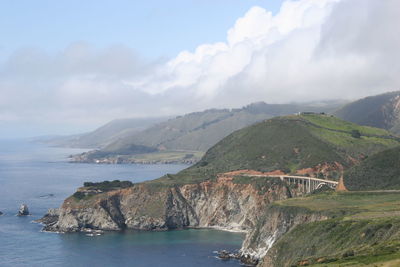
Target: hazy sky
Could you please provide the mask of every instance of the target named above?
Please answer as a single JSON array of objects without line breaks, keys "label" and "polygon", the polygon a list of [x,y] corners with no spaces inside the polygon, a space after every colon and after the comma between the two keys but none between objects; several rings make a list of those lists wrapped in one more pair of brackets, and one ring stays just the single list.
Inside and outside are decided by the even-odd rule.
[{"label": "hazy sky", "polygon": [[298,0],[294,1],[264,0],[209,0],[139,1],[81,1],[21,0],[17,1],[1,1],[0,18],[0,137],[79,132],[93,128],[114,118],[172,115],[214,107],[237,107],[256,101],[275,103],[332,99],[348,99],[400,89],[400,0]]}]

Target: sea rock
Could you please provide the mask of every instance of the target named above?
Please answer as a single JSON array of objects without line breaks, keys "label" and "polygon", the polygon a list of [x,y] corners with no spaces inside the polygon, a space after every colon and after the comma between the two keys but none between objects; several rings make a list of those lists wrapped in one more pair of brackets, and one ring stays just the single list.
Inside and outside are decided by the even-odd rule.
[{"label": "sea rock", "polygon": [[251,256],[247,254],[245,254],[240,257],[240,259],[241,263],[247,266],[257,266],[259,262],[259,259]]},{"label": "sea rock", "polygon": [[0,210],[0,216],[3,215],[3,214]]},{"label": "sea rock", "polygon": [[43,230],[47,232],[47,228],[51,227],[53,225],[58,221],[59,217],[59,209],[49,209],[47,213],[40,219],[39,219],[34,222],[41,223],[45,226]]},{"label": "sea rock", "polygon": [[218,252],[218,256],[220,259],[227,260],[231,259],[231,253],[225,250],[220,251]]},{"label": "sea rock", "polygon": [[18,216],[25,216],[30,215],[28,207],[26,204],[22,204],[19,209],[18,214]]},{"label": "sea rock", "polygon": [[232,259],[236,260],[240,260],[242,256],[238,251],[234,252],[231,252],[226,250],[222,250],[217,252],[218,256],[221,260],[228,260]]}]

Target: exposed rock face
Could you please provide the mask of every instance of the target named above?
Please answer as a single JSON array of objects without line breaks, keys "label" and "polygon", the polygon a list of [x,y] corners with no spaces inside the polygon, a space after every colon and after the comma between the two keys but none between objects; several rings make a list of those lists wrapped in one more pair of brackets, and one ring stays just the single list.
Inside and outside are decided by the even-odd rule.
[{"label": "exposed rock face", "polygon": [[252,230],[246,237],[241,250],[242,255],[249,255],[252,260],[257,262],[263,259],[262,266],[274,266],[271,262],[270,256],[268,253],[276,241],[286,233],[296,226],[301,224],[329,219],[325,215],[312,212],[306,209],[290,209],[272,205],[267,208],[264,214],[260,219]]},{"label": "exposed rock face", "polygon": [[26,204],[22,204],[19,209],[18,214],[18,216],[26,216],[30,214],[29,211],[28,206]]},{"label": "exposed rock face", "polygon": [[45,231],[57,222],[59,218],[59,209],[49,209],[46,215],[40,219],[36,220],[35,222],[41,223],[45,225],[44,229]]},{"label": "exposed rock face", "polygon": [[[187,227],[208,227],[228,229],[242,231],[248,231],[254,227],[268,204],[274,201],[288,198],[299,195],[302,190],[289,187],[278,179],[272,179],[269,185],[260,189],[251,184],[244,184],[234,183],[230,177],[221,177],[215,182],[208,182],[172,187],[165,187],[152,184],[138,184],[130,188],[101,193],[92,196],[78,201],[73,197],[66,199],[57,213],[47,214],[41,221],[46,225],[45,229],[51,231],[59,231],[63,232],[80,231],[85,228],[108,230],[134,229],[145,230],[158,230],[177,229]],[[53,218],[48,224],[46,218]]]}]

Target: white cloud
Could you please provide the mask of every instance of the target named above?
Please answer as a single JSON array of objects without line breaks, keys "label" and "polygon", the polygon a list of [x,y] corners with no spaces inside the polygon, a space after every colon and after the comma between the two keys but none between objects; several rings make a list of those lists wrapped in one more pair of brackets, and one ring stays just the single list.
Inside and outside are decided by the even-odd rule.
[{"label": "white cloud", "polygon": [[230,107],[243,105],[260,100],[277,103],[335,98],[355,98],[399,88],[400,80],[400,27],[400,2],[396,0],[301,0],[297,1],[286,1],[276,15],[260,7],[253,7],[228,30],[225,42],[199,45],[193,52],[183,51],[174,58],[166,62],[151,63],[145,62],[128,48],[120,45],[100,50],[83,43],[73,44],[58,54],[52,56],[37,49],[18,50],[3,66],[0,73],[0,119],[25,118],[50,121],[88,122],[97,123],[117,117],[176,114],[213,107]]}]

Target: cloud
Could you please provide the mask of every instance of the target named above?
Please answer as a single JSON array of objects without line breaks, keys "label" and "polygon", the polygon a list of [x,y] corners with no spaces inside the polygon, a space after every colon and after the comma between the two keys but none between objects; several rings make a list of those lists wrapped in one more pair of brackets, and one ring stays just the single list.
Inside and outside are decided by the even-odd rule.
[{"label": "cloud", "polygon": [[228,30],[226,42],[213,44],[202,44],[194,52],[184,51],[161,67],[150,76],[127,83],[137,89],[156,94],[163,92],[179,93],[185,91],[191,91],[191,100],[183,102],[198,108],[236,106],[259,100],[277,103],[296,101],[311,101],[325,99],[350,99],[397,89],[400,81],[399,70],[399,54],[400,36],[398,27],[393,26],[400,24],[400,2],[393,0],[386,1],[362,0],[302,0],[284,2],[278,14],[274,15],[261,7],[253,7]]},{"label": "cloud", "polygon": [[35,48],[17,50],[0,68],[0,120],[22,120],[69,123],[73,125],[95,125],[117,117],[149,116],[177,114],[214,107],[235,107],[261,100],[274,103],[310,101],[328,99],[355,98],[398,89],[400,82],[400,27],[400,2],[396,0],[299,0],[284,2],[279,12],[275,15],[261,7],[253,7],[227,31],[226,41],[212,44],[200,44],[195,51],[183,51],[169,61],[147,62],[129,48],[121,45],[99,49],[85,43],[74,43],[59,53],[51,54]]}]

